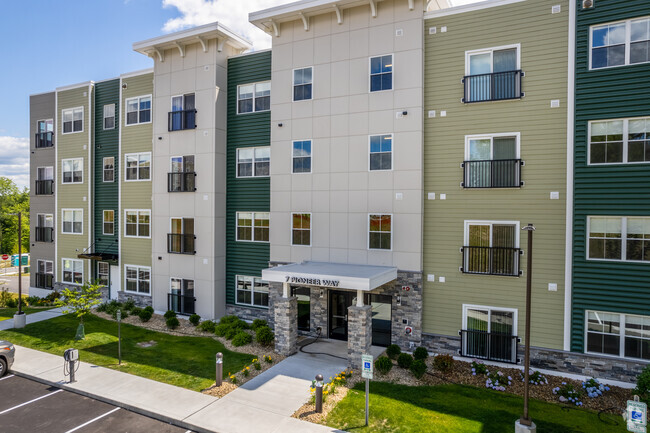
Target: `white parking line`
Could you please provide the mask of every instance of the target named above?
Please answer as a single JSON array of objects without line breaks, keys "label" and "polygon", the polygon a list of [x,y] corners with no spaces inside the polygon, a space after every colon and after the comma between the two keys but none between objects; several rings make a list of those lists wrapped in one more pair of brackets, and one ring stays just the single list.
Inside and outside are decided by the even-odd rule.
[{"label": "white parking line", "polygon": [[1,378],[0,377],[0,381],[16,376],[12,374],[5,377]]},{"label": "white parking line", "polygon": [[42,399],[58,393],[64,391],[61,389],[58,390],[53,392],[45,395],[26,402],[21,404],[5,410],[1,412],[0,411],[0,415],[2,415],[13,410],[29,404]]},{"label": "white parking line", "polygon": [[88,425],[98,420],[115,412],[121,408],[117,407],[108,412],[93,419],[72,429],[67,431],[66,433],[71,433]]}]

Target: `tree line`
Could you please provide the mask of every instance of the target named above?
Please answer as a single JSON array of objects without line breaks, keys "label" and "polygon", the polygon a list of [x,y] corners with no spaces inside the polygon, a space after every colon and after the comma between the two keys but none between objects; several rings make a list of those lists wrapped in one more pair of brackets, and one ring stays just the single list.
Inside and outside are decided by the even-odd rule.
[{"label": "tree line", "polygon": [[30,202],[29,191],[26,187],[21,191],[13,181],[9,178],[0,176],[0,254],[18,254],[18,219],[17,215],[11,215],[22,211],[22,249],[23,253],[29,252],[30,242]]}]

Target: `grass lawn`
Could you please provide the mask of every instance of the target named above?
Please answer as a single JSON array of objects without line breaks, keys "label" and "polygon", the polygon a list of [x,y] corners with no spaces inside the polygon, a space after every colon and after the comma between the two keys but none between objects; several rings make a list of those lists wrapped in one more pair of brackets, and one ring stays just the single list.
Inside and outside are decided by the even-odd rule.
[{"label": "grass lawn", "polygon": [[[18,308],[0,308],[0,321],[1,321],[13,318],[14,314],[17,312]],[[30,314],[51,309],[56,307],[50,307],[23,307],[22,310],[25,314]]]},{"label": "grass lawn", "polygon": [[[0,332],[0,338],[22,346],[62,356],[65,349],[72,347],[79,349],[81,361],[87,362],[197,391],[209,387],[215,381],[215,353],[222,352],[224,356],[224,378],[228,372],[238,372],[256,356],[228,351],[220,342],[208,337],[174,336],[126,324],[121,324],[122,349],[122,366],[118,365],[118,352],[117,323],[90,315],[85,320],[85,340],[73,341],[80,320],[71,315],[66,315],[28,325],[23,329],[14,329]],[[157,341],[156,345],[146,348],[137,347],[137,342]]]},{"label": "grass lawn", "polygon": [[[326,421],[328,426],[356,432],[452,432],[457,433],[472,432],[489,433],[514,432],[514,421],[520,418],[523,408],[523,399],[512,394],[460,385],[419,386],[415,387],[378,382],[371,382],[369,404],[370,410],[369,427],[365,428],[365,383],[358,384],[330,413]],[[588,433],[625,432],[626,428],[620,415],[602,414],[600,420],[596,412],[581,409],[565,408],[559,405],[535,400],[530,400],[530,414],[537,427],[537,431],[547,433]]]}]

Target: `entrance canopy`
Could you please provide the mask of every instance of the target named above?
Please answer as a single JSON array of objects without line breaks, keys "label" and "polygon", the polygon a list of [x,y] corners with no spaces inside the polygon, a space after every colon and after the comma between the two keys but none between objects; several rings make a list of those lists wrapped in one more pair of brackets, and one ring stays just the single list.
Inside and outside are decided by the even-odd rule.
[{"label": "entrance canopy", "polygon": [[378,266],[305,261],[307,262],[285,265],[262,270],[262,279],[270,282],[274,282],[342,289],[369,291],[374,289],[397,278],[397,267]]}]

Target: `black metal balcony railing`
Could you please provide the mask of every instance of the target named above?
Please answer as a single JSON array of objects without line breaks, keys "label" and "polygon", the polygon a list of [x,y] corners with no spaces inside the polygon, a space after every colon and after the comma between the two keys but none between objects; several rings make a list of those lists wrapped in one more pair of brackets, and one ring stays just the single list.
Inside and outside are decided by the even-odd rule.
[{"label": "black metal balcony railing", "polygon": [[170,293],[168,296],[168,310],[171,310],[183,315],[191,315],[195,313],[195,303],[196,299],[194,296],[190,296]]},{"label": "black metal balcony railing", "polygon": [[192,234],[168,234],[167,239],[168,253],[183,254],[189,254],[191,255],[196,254],[195,247],[195,242],[196,236]]},{"label": "black metal balcony railing", "polygon": [[40,273],[36,273],[35,276],[36,280],[35,278],[36,287],[46,289],[53,289],[53,276],[52,274]]},{"label": "black metal balcony railing", "polygon": [[521,177],[521,167],[524,163],[519,159],[509,159],[507,160],[486,160],[464,161],[462,165],[464,171],[462,187],[466,188],[517,188],[522,186]]},{"label": "black metal balcony railing", "polygon": [[462,330],[458,332],[461,337],[461,349],[459,352],[461,356],[516,364],[519,362],[518,355],[518,349],[519,337],[508,334],[471,330]]},{"label": "black metal balcony railing", "polygon": [[35,241],[38,242],[53,242],[54,238],[53,233],[53,228],[51,227],[35,227]]},{"label": "black metal balcony railing", "polygon": [[488,101],[494,101],[514,99],[521,99],[524,95],[521,87],[521,78],[525,75],[520,69],[514,71],[500,72],[485,74],[465,76],[462,80],[464,84],[464,95],[463,102],[468,103]]},{"label": "black metal balcony railing", "polygon": [[522,252],[519,248],[465,246],[461,248],[463,255],[463,265],[461,268],[462,273],[508,276],[519,276],[520,272],[519,265],[520,261],[519,259]]},{"label": "black metal balcony railing", "polygon": [[173,111],[168,113],[168,131],[176,131],[181,130],[192,129],[196,128],[196,117],[197,109],[189,109],[191,110]]},{"label": "black metal balcony railing", "polygon": [[173,172],[168,174],[168,192],[191,192],[196,191],[195,181],[196,173],[194,172]]},{"label": "black metal balcony railing", "polygon": [[44,148],[53,147],[54,144],[53,139],[53,132],[41,132],[35,134],[35,147],[38,148]]},{"label": "black metal balcony railing", "polygon": [[38,195],[52,195],[53,193],[53,185],[54,181],[52,180],[36,180],[35,183],[35,194]]}]

